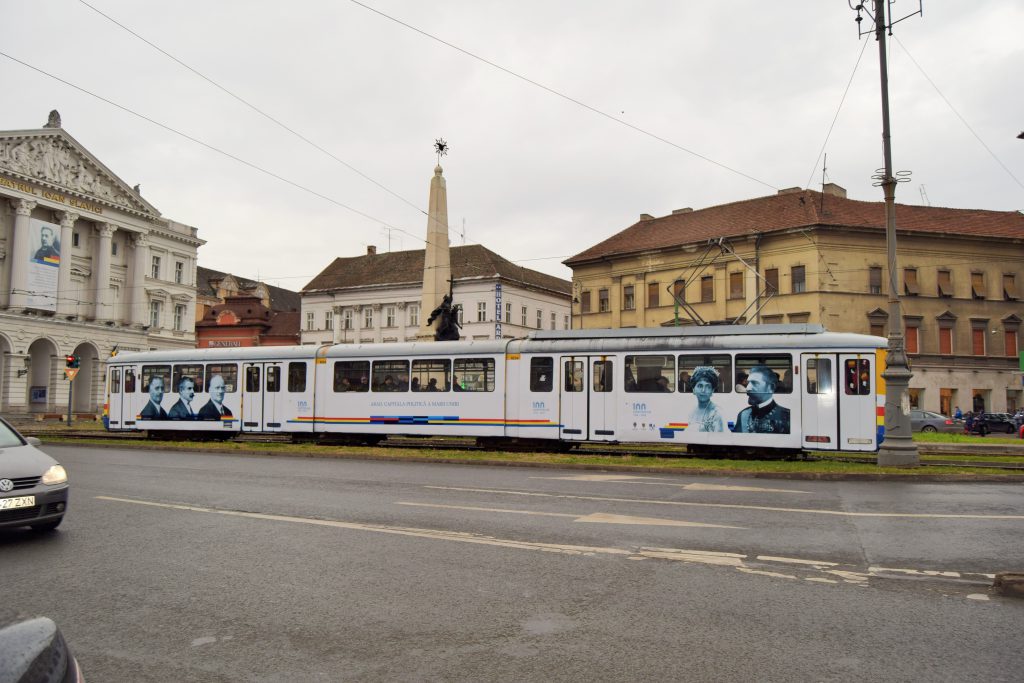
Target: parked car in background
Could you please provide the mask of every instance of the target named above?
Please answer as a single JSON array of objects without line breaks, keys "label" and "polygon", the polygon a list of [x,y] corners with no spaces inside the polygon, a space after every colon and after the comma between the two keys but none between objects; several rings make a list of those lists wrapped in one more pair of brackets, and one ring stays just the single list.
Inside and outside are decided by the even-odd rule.
[{"label": "parked car in background", "polygon": [[0,681],[15,683],[83,683],[84,679],[79,664],[68,646],[60,629],[54,621],[46,617],[28,617],[0,607]]},{"label": "parked car in background", "polygon": [[27,439],[5,420],[0,417],[0,529],[13,527],[28,526],[37,531],[48,531],[56,528],[62,521],[67,507],[69,487],[66,471],[58,462],[37,448],[40,443],[38,439],[32,438]]},{"label": "parked car in background", "polygon": [[983,413],[981,418],[985,423],[990,432],[1012,434],[1016,431],[1014,421],[1012,415],[1005,413]]},{"label": "parked car in background", "polygon": [[911,411],[911,426],[913,432],[942,432],[946,433],[961,432],[964,430],[964,425],[963,420],[959,420],[939,414],[934,412],[915,409]]}]

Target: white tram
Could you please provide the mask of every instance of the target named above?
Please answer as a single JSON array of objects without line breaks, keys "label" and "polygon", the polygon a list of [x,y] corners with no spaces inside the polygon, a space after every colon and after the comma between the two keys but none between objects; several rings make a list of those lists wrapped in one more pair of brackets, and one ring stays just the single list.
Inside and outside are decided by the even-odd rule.
[{"label": "white tram", "polygon": [[819,325],[762,325],[536,332],[520,340],[182,350],[124,353],[107,360],[108,428],[113,431],[183,432],[182,437],[232,436],[240,432],[289,433],[301,438],[375,442],[390,435],[442,435],[476,437],[487,443],[520,442],[624,442],[678,444],[700,449],[876,451],[883,437],[885,339],[873,336],[827,332]]}]

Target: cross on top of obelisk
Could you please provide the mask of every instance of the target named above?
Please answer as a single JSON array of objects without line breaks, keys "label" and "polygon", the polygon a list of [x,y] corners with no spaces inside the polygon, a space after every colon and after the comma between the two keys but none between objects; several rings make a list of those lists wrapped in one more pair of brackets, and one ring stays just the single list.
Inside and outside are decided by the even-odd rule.
[{"label": "cross on top of obelisk", "polygon": [[447,155],[449,147],[447,142],[443,138],[439,138],[435,140],[434,147],[438,160],[438,165],[440,165],[440,158]]}]

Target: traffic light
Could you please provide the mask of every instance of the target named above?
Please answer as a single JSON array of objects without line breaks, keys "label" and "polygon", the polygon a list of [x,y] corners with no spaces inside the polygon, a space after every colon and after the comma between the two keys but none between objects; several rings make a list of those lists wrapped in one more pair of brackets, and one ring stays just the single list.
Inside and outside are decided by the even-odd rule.
[{"label": "traffic light", "polygon": [[65,357],[66,364],[66,368],[80,368],[80,360],[78,356],[73,354],[70,354]]}]

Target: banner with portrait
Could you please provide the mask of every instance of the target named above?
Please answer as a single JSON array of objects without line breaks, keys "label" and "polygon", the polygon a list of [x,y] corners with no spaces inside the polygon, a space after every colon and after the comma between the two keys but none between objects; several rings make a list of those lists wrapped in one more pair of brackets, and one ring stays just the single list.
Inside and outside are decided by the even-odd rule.
[{"label": "banner with portrait", "polygon": [[29,261],[27,272],[26,286],[28,293],[26,298],[28,307],[56,312],[57,307],[58,279],[61,259],[60,226],[32,218],[29,222],[29,251],[25,256]]}]

